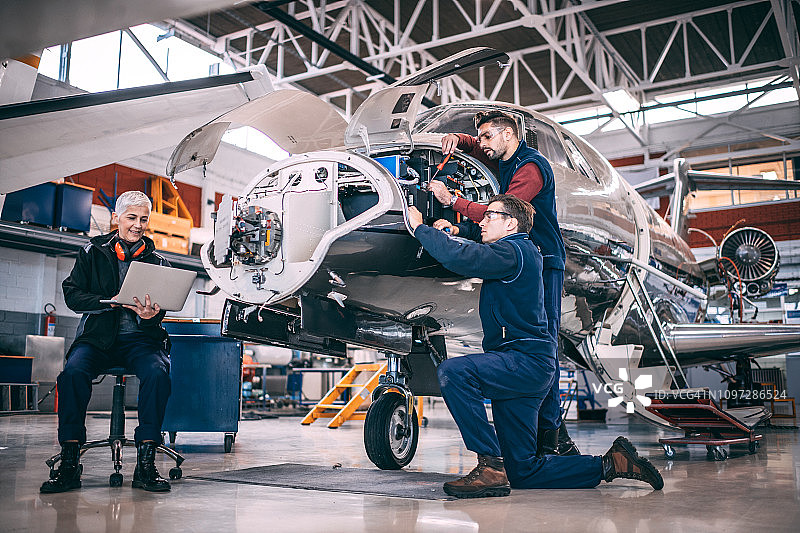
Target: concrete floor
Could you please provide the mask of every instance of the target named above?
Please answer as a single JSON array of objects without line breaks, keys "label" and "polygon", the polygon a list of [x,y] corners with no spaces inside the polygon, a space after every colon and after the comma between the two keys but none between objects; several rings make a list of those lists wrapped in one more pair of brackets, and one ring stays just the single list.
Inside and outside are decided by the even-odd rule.
[{"label": "concrete floor", "polygon": [[[19,415],[0,417],[0,531],[72,532],[233,531],[322,531],[326,532],[455,531],[509,532],[518,531],[649,531],[796,531],[800,518],[800,449],[797,430],[766,430],[764,443],[757,455],[748,455],[745,449],[734,448],[727,462],[706,461],[705,447],[680,448],[674,461],[666,461],[656,440],[665,431],[634,420],[611,424],[567,423],[583,453],[602,454],[618,434],[628,435],[643,455],[649,456],[666,479],[663,491],[652,491],[649,486],[633,481],[620,480],[588,490],[514,490],[510,497],[475,500],[435,501],[201,481],[190,477],[212,472],[288,462],[373,469],[362,447],[362,422],[349,422],[337,430],[326,429],[324,422],[301,427],[299,418],[289,417],[241,422],[233,454],[223,454],[222,433],[180,433],[176,445],[185,458],[183,479],[173,482],[171,493],[154,494],[130,488],[136,451],[126,447],[125,482],[122,488],[109,488],[108,477],[112,470],[109,451],[94,450],[84,455],[83,489],[56,495],[39,495],[38,488],[47,477],[46,458],[57,451],[55,415]],[[408,470],[466,474],[475,464],[475,456],[463,448],[459,433],[441,402],[425,411],[431,423],[422,430],[418,451]],[[108,419],[89,416],[87,423],[90,438],[100,438],[108,433]],[[165,476],[170,464],[159,459],[159,468]],[[127,419],[128,435],[132,434],[136,419]]]}]

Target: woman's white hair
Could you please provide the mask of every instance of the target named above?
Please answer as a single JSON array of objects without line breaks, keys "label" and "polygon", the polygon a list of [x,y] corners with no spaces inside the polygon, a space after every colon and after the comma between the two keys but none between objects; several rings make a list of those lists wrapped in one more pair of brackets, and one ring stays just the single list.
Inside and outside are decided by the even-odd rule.
[{"label": "woman's white hair", "polygon": [[116,200],[114,212],[121,216],[129,207],[138,206],[147,207],[149,212],[152,210],[152,203],[145,193],[138,191],[128,191],[121,194]]}]

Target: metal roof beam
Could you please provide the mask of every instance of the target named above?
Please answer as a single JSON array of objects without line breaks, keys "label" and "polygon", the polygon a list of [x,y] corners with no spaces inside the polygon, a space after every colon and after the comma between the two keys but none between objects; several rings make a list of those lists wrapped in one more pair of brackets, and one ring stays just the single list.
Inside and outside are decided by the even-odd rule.
[{"label": "metal roof beam", "polygon": [[798,63],[798,30],[795,22],[795,18],[792,13],[791,1],[771,0],[773,14],[777,24],[785,56],[790,59],[789,69],[789,73],[792,79],[795,90],[798,96],[798,102],[800,102],[800,73]]},{"label": "metal roof beam", "polygon": [[[331,3],[320,0],[301,0],[308,10],[295,15],[296,20],[310,19],[314,30],[335,42],[345,31],[351,35],[350,48],[361,51],[363,61],[386,74],[399,66],[400,76],[407,75],[437,60],[429,51],[443,45],[461,43],[483,36],[517,28],[534,28],[546,39],[546,44],[508,51],[523,67],[516,66],[512,80],[523,102],[530,101],[530,91],[540,91],[545,102],[533,105],[532,109],[550,109],[561,106],[604,103],[603,93],[623,87],[645,102],[655,92],[687,86],[708,85],[710,79],[777,75],[787,72],[787,62],[793,81],[797,78],[796,27],[785,15],[793,0],[745,0],[686,13],[676,17],[664,18],[602,31],[598,30],[587,14],[591,10],[615,4],[625,0],[584,1],[577,5],[574,0],[527,1],[523,0],[496,0],[477,2],[474,15],[468,14],[459,0],[418,0],[413,3],[401,0],[394,0],[394,18],[399,19],[402,6],[414,20],[421,17],[425,7],[430,8],[433,18],[429,36],[419,37],[422,42],[411,41],[411,24],[401,26],[398,20],[388,20],[364,1],[346,0]],[[763,29],[747,39],[754,43],[772,20],[782,18],[775,6],[785,6],[782,28],[787,28],[787,35],[782,35],[783,49],[774,58],[755,65],[742,65],[754,46],[734,54],[734,29],[730,16],[738,10],[756,4],[769,4],[771,13],[762,22]],[[327,64],[331,57],[327,49],[316,54],[318,44],[304,42],[293,36],[287,50],[301,59],[305,65],[288,73],[280,69],[277,84],[294,84],[352,69],[351,62]],[[681,73],[667,79],[661,73],[678,36],[687,40],[688,26],[699,39],[700,52],[717,64],[716,70],[699,74],[692,57],[684,45]],[[273,21],[212,40],[211,48],[228,50],[237,66],[245,64],[247,54],[263,49],[259,61],[275,65],[273,52],[289,42],[268,43],[266,47],[239,52],[229,47],[230,41],[253,32],[278,27]],[[454,101],[466,97],[484,99],[500,81],[501,73],[484,72],[474,86],[459,78],[452,84],[442,84],[442,101]],[[720,12],[726,20],[731,46],[728,51],[711,40],[698,17]],[[632,33],[631,45],[640,47],[643,75],[639,75],[608,38]],[[673,36],[661,50],[648,50],[647,28],[674,23]],[[534,74],[538,71],[529,55],[547,53],[553,49],[558,56],[550,58],[552,77],[549,84]],[[457,33],[440,38],[440,14],[445,11],[445,1],[452,14],[447,21]],[[503,2],[510,2],[515,8],[514,19],[499,23],[493,22]],[[577,79],[586,86],[590,94],[564,99],[570,84],[574,88]],[[554,66],[561,68],[564,62],[571,70],[565,79],[556,77]],[[528,76],[535,81],[527,87],[519,85],[519,76]],[[648,65],[648,53],[661,57],[657,63]]]},{"label": "metal roof beam", "polygon": [[142,53],[148,60],[157,71],[162,78],[166,82],[170,81],[167,75],[161,68],[159,64],[144,45],[132,31],[129,27],[123,30],[131,39],[134,43]]}]

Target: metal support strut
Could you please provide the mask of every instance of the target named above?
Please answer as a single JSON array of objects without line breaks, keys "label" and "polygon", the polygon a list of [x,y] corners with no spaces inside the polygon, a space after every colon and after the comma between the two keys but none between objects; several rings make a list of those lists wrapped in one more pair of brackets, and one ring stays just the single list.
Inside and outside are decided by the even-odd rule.
[{"label": "metal support strut", "polygon": [[[685,388],[688,382],[676,355],[668,341],[666,334],[656,312],[655,307],[641,280],[637,266],[631,265],[631,275],[625,279],[629,286],[636,303],[642,314],[651,335],[655,342],[656,347],[667,369],[671,367],[662,346],[666,346],[675,367],[682,379],[682,383],[678,383],[679,388]],[[654,330],[653,323],[647,317],[648,311],[652,314],[658,333]],[[677,383],[674,373],[670,370],[673,380]],[[640,297],[640,292],[643,297]]]},{"label": "metal support strut", "polygon": [[405,426],[406,436],[410,435],[411,431],[413,414],[413,396],[407,384],[407,378],[400,370],[400,355],[387,352],[387,369],[386,374],[381,376],[379,380],[379,385],[373,393],[373,399],[377,398],[383,391],[390,388],[395,389],[399,389],[404,395],[406,407],[405,418]]}]

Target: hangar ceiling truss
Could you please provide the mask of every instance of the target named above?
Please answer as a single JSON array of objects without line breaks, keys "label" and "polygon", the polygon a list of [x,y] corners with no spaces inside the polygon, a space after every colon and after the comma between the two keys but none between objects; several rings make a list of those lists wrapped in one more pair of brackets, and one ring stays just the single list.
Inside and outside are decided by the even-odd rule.
[{"label": "hangar ceiling truss", "polygon": [[259,63],[267,65],[275,75],[277,83],[301,86],[340,106],[348,115],[373,87],[384,83],[359,71],[323,47],[265,15],[264,9],[283,9],[294,18],[384,72],[399,79],[458,50],[477,45],[492,46],[510,54],[508,69],[488,68],[443,82],[435,99],[442,102],[470,99],[500,99],[544,111],[606,103],[606,93],[623,88],[641,103],[659,93],[788,74],[799,95],[797,22],[800,11],[798,0],[744,0],[737,2],[717,2],[705,0],[654,3],[641,0],[366,0],[301,0],[243,5],[205,16],[169,21],[181,35],[222,56],[238,67]]}]

